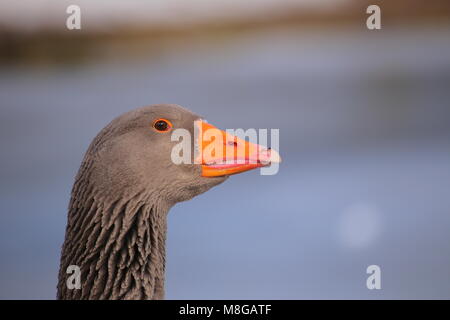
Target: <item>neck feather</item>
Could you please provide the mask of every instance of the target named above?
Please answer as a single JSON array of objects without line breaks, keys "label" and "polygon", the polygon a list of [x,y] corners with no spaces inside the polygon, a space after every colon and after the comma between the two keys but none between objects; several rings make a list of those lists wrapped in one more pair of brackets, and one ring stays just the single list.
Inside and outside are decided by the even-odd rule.
[{"label": "neck feather", "polygon": [[[167,214],[169,207],[165,202],[142,192],[131,195],[116,195],[118,200],[107,200],[111,197],[89,196],[95,194],[95,190],[79,190],[75,187],[73,192],[69,210],[65,241],[63,245],[58,284],[58,299],[164,299],[165,249],[165,244],[167,225]],[[66,282],[70,276],[66,271],[69,265],[77,265],[80,269],[80,289],[69,289]]]}]

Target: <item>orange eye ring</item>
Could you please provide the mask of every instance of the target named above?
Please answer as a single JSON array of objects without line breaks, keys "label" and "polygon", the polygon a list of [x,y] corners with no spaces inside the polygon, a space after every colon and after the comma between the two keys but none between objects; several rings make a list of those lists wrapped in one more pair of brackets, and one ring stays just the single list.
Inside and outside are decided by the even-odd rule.
[{"label": "orange eye ring", "polygon": [[158,132],[165,132],[169,131],[172,127],[172,123],[168,120],[163,118],[159,118],[154,121],[152,127]]}]

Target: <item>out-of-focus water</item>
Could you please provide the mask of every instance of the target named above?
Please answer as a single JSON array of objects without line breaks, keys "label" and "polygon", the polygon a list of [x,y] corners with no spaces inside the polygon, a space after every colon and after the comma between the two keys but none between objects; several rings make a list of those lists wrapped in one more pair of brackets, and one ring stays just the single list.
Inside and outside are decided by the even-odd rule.
[{"label": "out-of-focus water", "polygon": [[[0,257],[0,298],[54,298],[61,245],[63,240],[70,189],[84,152],[94,135],[114,117],[134,107],[162,102],[178,103],[191,109],[221,128],[280,128],[280,150],[283,160],[279,173],[273,176],[260,176],[257,171],[233,177],[223,184],[189,202],[178,204],[169,214],[168,255],[166,292],[169,299],[202,298],[450,298],[450,27],[424,29],[394,29],[389,32],[354,32],[350,30],[285,31],[243,36],[227,46],[176,47],[171,53],[156,61],[130,61],[126,58],[89,65],[65,67],[48,70],[21,67],[0,69]],[[366,267],[373,264],[380,265],[382,273],[382,290],[366,289]]]}]

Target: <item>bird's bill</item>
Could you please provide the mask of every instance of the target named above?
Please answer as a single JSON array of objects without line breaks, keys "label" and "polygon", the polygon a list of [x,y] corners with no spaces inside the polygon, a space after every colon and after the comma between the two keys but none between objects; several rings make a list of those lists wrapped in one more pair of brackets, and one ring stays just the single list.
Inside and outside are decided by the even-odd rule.
[{"label": "bird's bill", "polygon": [[209,177],[225,176],[235,174],[270,165],[272,163],[280,163],[281,159],[278,152],[248,141],[244,140],[219,129],[212,125],[204,121],[198,121],[197,124],[198,135],[196,159],[196,163],[202,164],[202,176]]}]

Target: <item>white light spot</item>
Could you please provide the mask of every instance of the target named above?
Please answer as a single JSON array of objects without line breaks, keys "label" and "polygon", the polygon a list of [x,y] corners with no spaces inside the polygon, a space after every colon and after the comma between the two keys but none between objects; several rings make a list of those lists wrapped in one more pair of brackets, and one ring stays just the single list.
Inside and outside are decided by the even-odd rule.
[{"label": "white light spot", "polygon": [[372,205],[361,203],[351,205],[351,206],[344,210],[344,211],[340,218],[338,225],[338,234],[341,244],[348,248],[357,249],[366,247],[373,243],[378,237],[381,232],[381,223],[380,212]]}]

